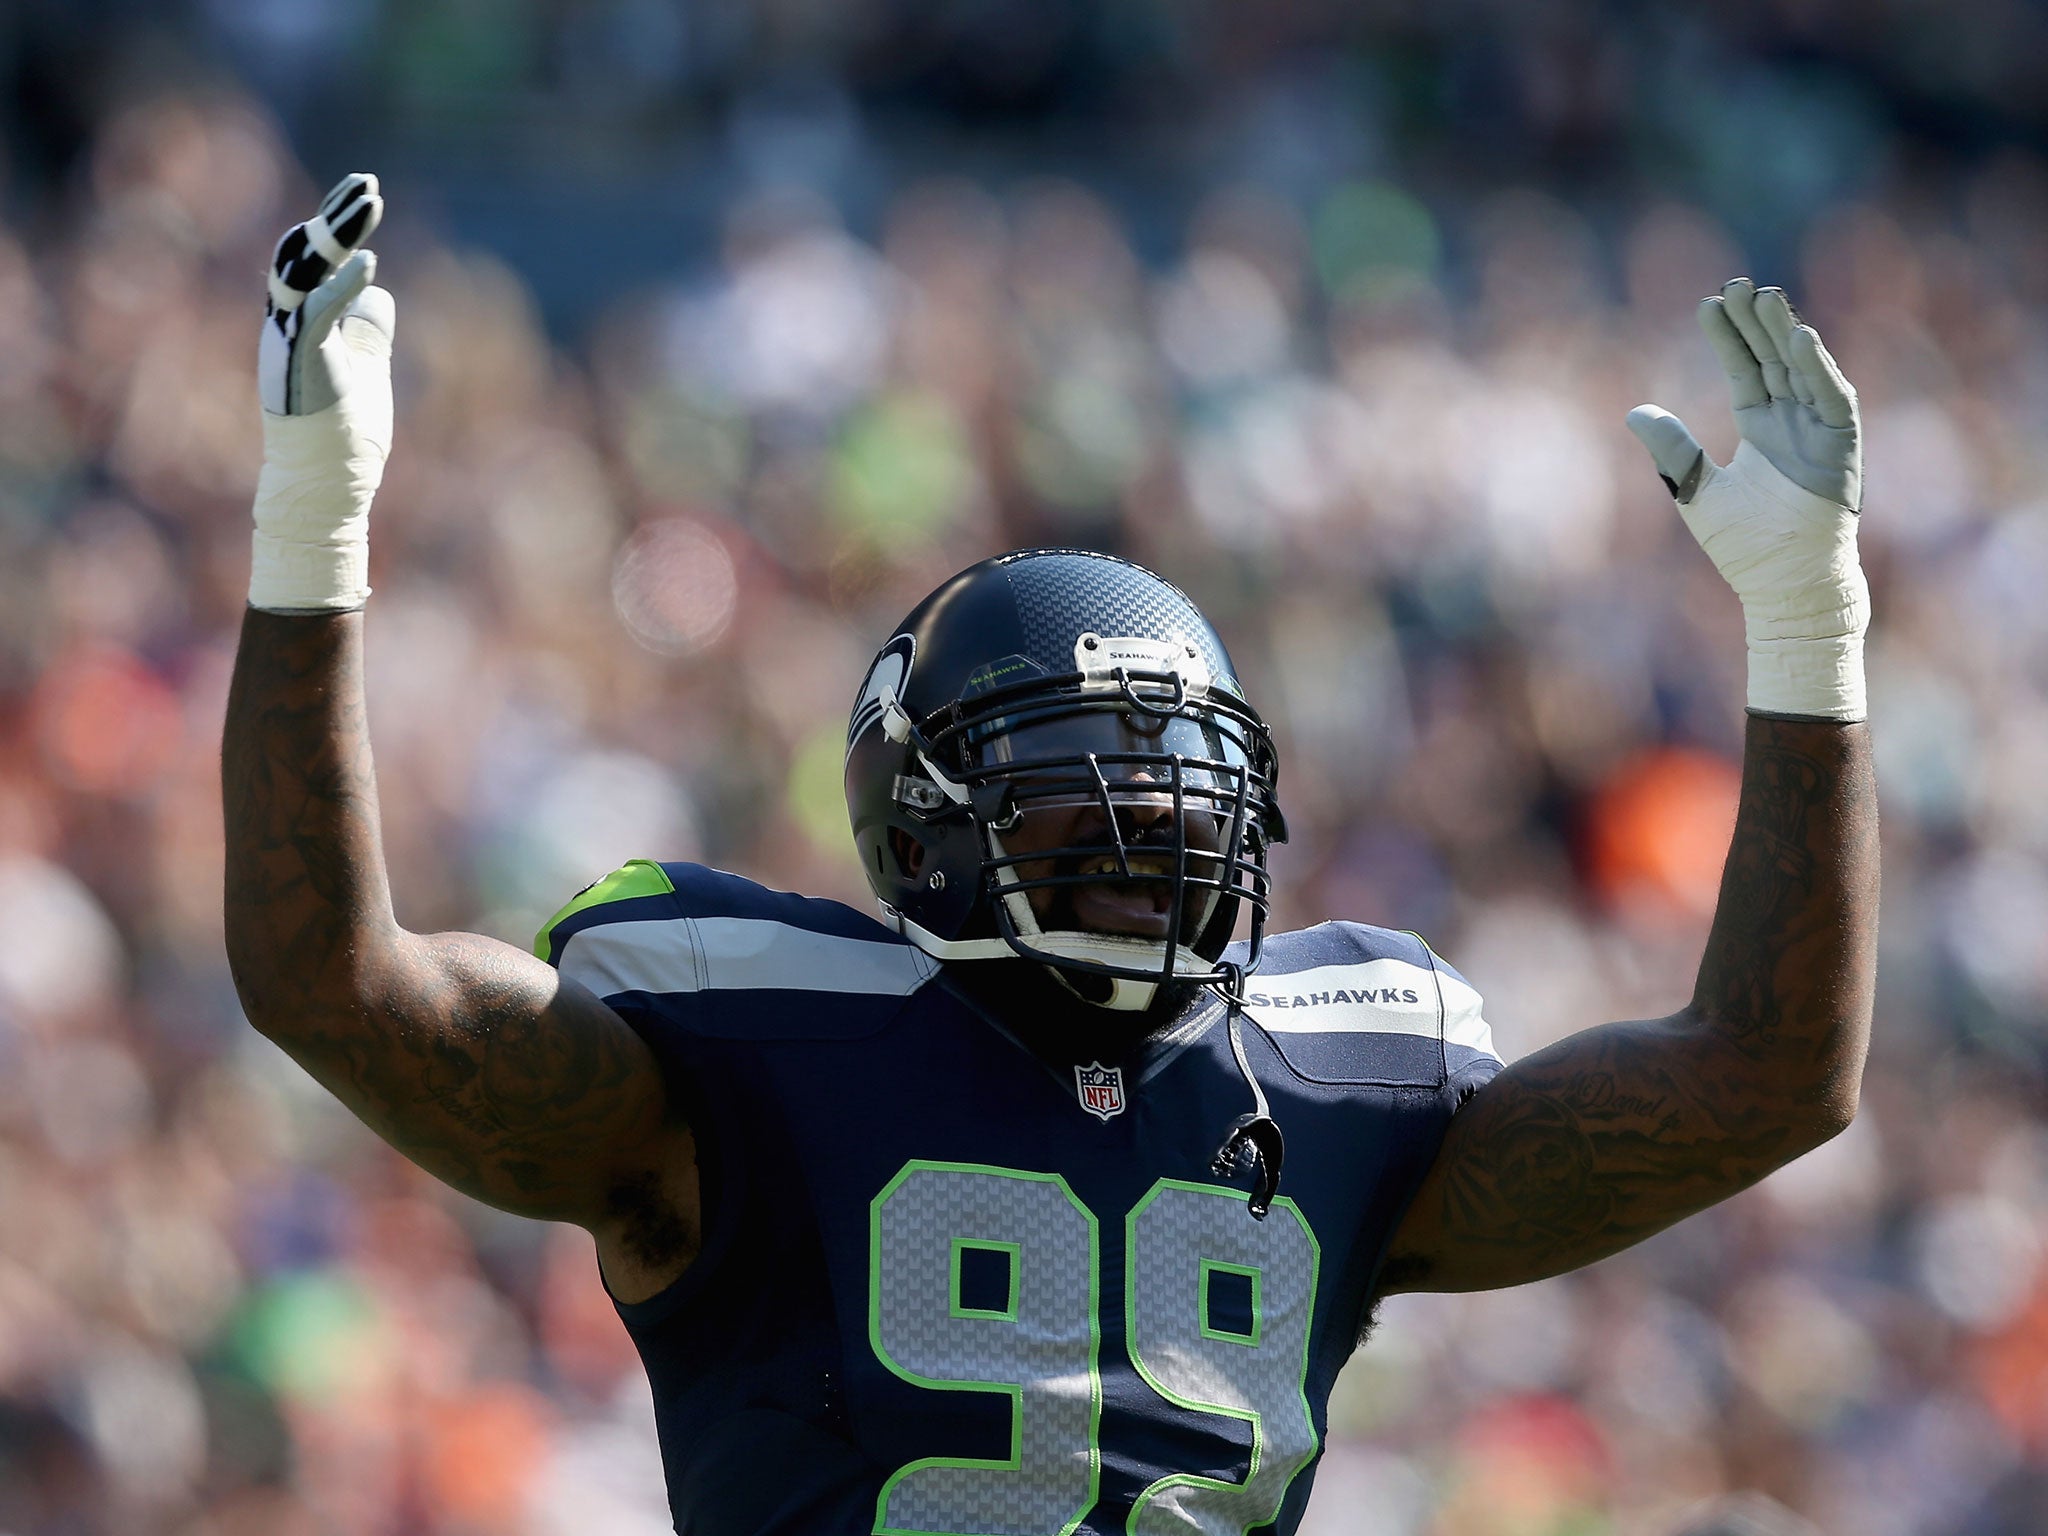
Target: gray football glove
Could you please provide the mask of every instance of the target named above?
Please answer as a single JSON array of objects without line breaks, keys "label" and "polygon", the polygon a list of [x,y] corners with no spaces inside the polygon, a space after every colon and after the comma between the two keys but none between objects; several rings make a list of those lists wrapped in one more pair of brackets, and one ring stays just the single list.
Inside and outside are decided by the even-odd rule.
[{"label": "gray football glove", "polygon": [[1699,321],[1727,373],[1741,442],[1729,465],[1715,465],[1680,419],[1652,404],[1631,410],[1626,423],[1648,449],[1685,522],[1742,602],[1749,650],[1749,706],[1759,712],[1844,720],[1864,719],[1863,638],[1869,619],[1869,595],[1855,549],[1863,478],[1857,397],[1812,328],[1799,322],[1783,292],[1736,278],[1700,305]]},{"label": "gray football glove", "polygon": [[268,301],[259,356],[259,388],[264,409],[278,415],[312,415],[336,403],[347,387],[352,367],[338,324],[346,315],[383,331],[387,350],[395,325],[395,308],[388,292],[370,287],[377,267],[374,252],[361,249],[381,222],[383,203],[375,175],[354,172],[331,189],[314,217],[289,229],[275,247],[268,281]]},{"label": "gray football glove", "polygon": [[390,294],[371,285],[376,257],[361,245],[377,227],[383,206],[374,175],[350,174],[329,193],[314,217],[286,232],[276,248],[268,278],[268,304],[260,335],[258,369],[265,451],[255,502],[250,603],[261,610],[294,613],[358,609],[368,597],[368,515],[392,441],[393,419],[390,364],[396,309]]},{"label": "gray football glove", "polygon": [[[1728,376],[1738,433],[1780,474],[1811,493],[1855,511],[1860,509],[1862,462],[1858,397],[1812,327],[1801,323],[1783,290],[1772,286],[1758,290],[1747,277],[1737,277],[1699,305],[1699,322]],[[1716,468],[1681,420],[1653,404],[1632,410],[1627,423],[1648,449],[1677,502],[1691,502],[1709,470]]]}]

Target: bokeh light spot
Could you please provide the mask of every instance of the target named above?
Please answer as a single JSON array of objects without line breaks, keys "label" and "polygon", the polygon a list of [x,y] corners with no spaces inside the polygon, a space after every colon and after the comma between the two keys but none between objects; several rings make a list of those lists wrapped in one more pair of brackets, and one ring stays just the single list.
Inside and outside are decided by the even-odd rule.
[{"label": "bokeh light spot", "polygon": [[737,608],[739,585],[734,560],[717,534],[698,521],[676,516],[650,523],[629,537],[613,564],[612,585],[613,604],[623,624],[639,643],[663,655],[690,656],[716,645],[729,628]]},{"label": "bokeh light spot", "polygon": [[59,659],[42,678],[33,703],[38,737],[46,760],[62,782],[75,789],[102,795],[129,795],[149,787],[170,763],[183,736],[183,718],[176,695],[140,660],[122,650],[96,649],[74,652]]},{"label": "bokeh light spot", "polygon": [[842,859],[853,857],[844,791],[845,731],[836,720],[819,726],[801,742],[792,759],[786,789],[786,802],[790,816],[819,851]]},{"label": "bokeh light spot", "polygon": [[427,1458],[428,1481],[439,1508],[472,1530],[506,1530],[516,1525],[529,1485],[542,1467],[548,1448],[552,1414],[544,1397],[512,1381],[490,1382],[457,1401],[438,1405],[428,1422],[431,1427]]},{"label": "bokeh light spot", "polygon": [[391,1342],[373,1301],[353,1282],[336,1271],[317,1271],[284,1277],[252,1294],[231,1329],[231,1351],[248,1374],[274,1394],[319,1404],[371,1386],[389,1364]]},{"label": "bokeh light spot", "polygon": [[1441,238],[1432,215],[1418,199],[1396,187],[1382,183],[1348,184],[1331,193],[1316,211],[1312,229],[1313,256],[1320,277],[1329,292],[1341,294],[1400,284],[1434,272],[1441,252]]},{"label": "bokeh light spot", "polygon": [[972,488],[974,469],[958,422],[941,402],[921,394],[885,397],[857,414],[846,428],[833,459],[831,484],[832,508],[841,525],[879,545],[930,535],[954,521]]},{"label": "bokeh light spot", "polygon": [[1735,767],[1719,757],[1692,749],[1660,748],[1627,762],[1613,775],[1594,797],[1586,825],[1587,870],[1596,892],[1610,905],[1622,906],[1648,898],[1674,912],[1697,918],[1713,912],[1732,827],[1741,778]]}]

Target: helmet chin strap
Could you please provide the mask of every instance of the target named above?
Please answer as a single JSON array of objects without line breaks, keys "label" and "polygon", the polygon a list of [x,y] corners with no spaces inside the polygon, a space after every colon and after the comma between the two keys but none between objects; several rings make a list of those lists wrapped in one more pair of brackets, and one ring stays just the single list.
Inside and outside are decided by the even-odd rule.
[{"label": "helmet chin strap", "polygon": [[[966,940],[948,940],[940,938],[885,901],[879,905],[884,923],[932,957],[946,961],[1025,958],[1002,937]],[[1100,977],[1111,988],[1108,999],[1087,995],[1076,983],[1076,979],[1052,963],[1038,962],[1078,997],[1094,1005],[1121,1010],[1140,1010],[1149,1005],[1159,984],[1118,977]],[[1030,934],[1037,948],[1063,956],[1114,963],[1129,963],[1130,953],[1105,953],[1111,936],[1061,932],[1039,933],[1034,926]]]},{"label": "helmet chin strap", "polygon": [[[998,865],[996,878],[1006,888],[1000,896],[1018,933],[1032,942],[1033,947],[1061,957],[1156,970],[1165,959],[1166,943],[1134,936],[1065,930],[1048,931],[1041,927],[1027,893],[1008,888],[1018,883],[1013,865]],[[1062,985],[1090,1004],[1118,1011],[1140,1011],[1150,1006],[1160,985],[1155,981],[1067,972],[1056,965],[1046,965]],[[1194,978],[1208,975],[1208,965],[1185,943],[1174,946],[1173,975]],[[987,834],[993,852],[1000,857],[1007,853],[993,828]],[[1083,987],[1096,982],[1109,983],[1107,998]]]},{"label": "helmet chin strap", "polygon": [[[1137,938],[1074,932],[1047,932],[1041,928],[1026,893],[1006,889],[1001,897],[1019,934],[1032,941],[1035,947],[1071,958],[1104,960],[1111,963],[1156,962],[1163,958],[1164,946]],[[1087,1003],[1119,1011],[1140,1011],[1149,1006],[1157,992],[1157,983],[1117,977],[1071,974],[1057,965],[1043,965],[1059,983]],[[1004,865],[997,870],[998,880],[1007,887],[1015,883],[1014,870]],[[1097,995],[1097,988],[1083,983],[1108,983],[1108,997]]]},{"label": "helmet chin strap", "polygon": [[[1164,956],[1164,943],[1135,937],[1067,930],[1047,931],[1039,925],[1025,892],[1005,891],[1001,898],[1019,935],[1044,954],[1101,964],[1157,968]],[[949,940],[937,936],[885,901],[880,908],[885,923],[932,957],[948,961],[1036,957],[1021,954],[1003,937]],[[1160,985],[1154,980],[1071,973],[1047,960],[1038,962],[1079,998],[1093,1005],[1119,1011],[1138,1011],[1150,1006]],[[1187,945],[1177,946],[1173,974],[1195,980],[1208,975],[1207,966]],[[1006,885],[1016,878],[1006,866],[997,873]],[[1108,985],[1106,997],[1088,984],[1096,980]]]}]

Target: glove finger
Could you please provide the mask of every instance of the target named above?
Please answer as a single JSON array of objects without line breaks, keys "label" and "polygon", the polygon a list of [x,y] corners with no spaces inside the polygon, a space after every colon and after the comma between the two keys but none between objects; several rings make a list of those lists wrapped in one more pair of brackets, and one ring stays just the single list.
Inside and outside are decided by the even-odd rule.
[{"label": "glove finger", "polygon": [[1789,388],[1800,403],[1812,407],[1815,403],[1813,389],[1793,350],[1793,335],[1797,322],[1789,298],[1781,287],[1767,287],[1758,291],[1754,311],[1769,337],[1776,353],[1785,363]]},{"label": "glove finger", "polygon": [[1644,404],[1630,410],[1624,422],[1647,450],[1668,490],[1681,506],[1691,500],[1710,468],[1715,466],[1680,418],[1653,404]]},{"label": "glove finger", "polygon": [[269,285],[271,313],[290,312],[322,283],[371,237],[381,220],[383,205],[375,175],[353,172],[330,190],[313,218],[292,227],[279,241],[273,253]]},{"label": "glove finger", "polygon": [[322,202],[317,216],[338,246],[349,252],[359,248],[372,236],[381,220],[383,205],[378,178],[373,173],[350,173],[332,188]]},{"label": "glove finger", "polygon": [[1813,392],[1813,406],[1823,422],[1831,428],[1848,429],[1856,425],[1856,393],[1812,327],[1801,323],[1793,332],[1789,354],[1799,372],[1805,375]]},{"label": "glove finger", "polygon": [[1729,380],[1734,408],[1739,411],[1767,403],[1769,396],[1757,359],[1729,317],[1723,298],[1715,296],[1703,300],[1698,311],[1699,326],[1713,347]]},{"label": "glove finger", "polygon": [[1722,295],[1728,316],[1758,364],[1769,398],[1788,401],[1794,399],[1785,365],[1756,312],[1756,288],[1748,277],[1737,277],[1723,286]]}]

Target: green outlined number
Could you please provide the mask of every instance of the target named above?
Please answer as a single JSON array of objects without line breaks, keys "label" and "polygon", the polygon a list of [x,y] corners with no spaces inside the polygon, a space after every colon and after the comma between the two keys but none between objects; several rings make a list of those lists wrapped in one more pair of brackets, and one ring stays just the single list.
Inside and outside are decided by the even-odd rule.
[{"label": "green outlined number", "polygon": [[[1002,1460],[926,1457],[898,1469],[878,1496],[875,1529],[879,1536],[971,1532],[1000,1536],[1070,1536],[1098,1496],[1102,1446],[1098,1221],[1059,1176],[977,1165],[912,1161],[874,1198],[870,1226],[870,1340],[878,1360],[918,1387],[1000,1393],[1011,1398],[1011,1454]],[[1249,1470],[1243,1483],[1190,1474],[1164,1476],[1139,1495],[1128,1521],[1129,1536],[1236,1536],[1277,1518],[1289,1486],[1313,1458],[1318,1444],[1306,1395],[1309,1337],[1319,1279],[1320,1247],[1295,1202],[1277,1198],[1265,1222],[1247,1220],[1240,1191],[1161,1178],[1127,1215],[1125,1226],[1127,1344],[1135,1371],[1157,1394],[1184,1408],[1246,1421],[1253,1437]],[[1007,1306],[969,1305],[963,1295],[963,1260],[1007,1261]],[[1213,1316],[1219,1276],[1249,1298],[1249,1320]]]},{"label": "green outlined number", "polygon": [[[1137,1500],[1127,1527],[1132,1536],[1233,1536],[1276,1519],[1290,1483],[1316,1454],[1317,1440],[1305,1391],[1310,1330],[1321,1255],[1312,1232],[1294,1202],[1278,1197],[1264,1222],[1246,1221],[1240,1191],[1161,1179],[1127,1217],[1127,1345],[1136,1370],[1157,1393],[1182,1407],[1249,1421],[1253,1442],[1248,1475],[1242,1484],[1185,1473],[1154,1482]],[[1214,1328],[1210,1314],[1213,1277],[1220,1273],[1250,1277],[1252,1302],[1249,1334]]]},{"label": "green outlined number", "polygon": [[[1099,1371],[1098,1222],[1060,1177],[983,1166],[912,1161],[872,1201],[870,1226],[869,1342],[890,1371],[921,1387],[1007,1394],[1011,1399],[1011,1446],[1004,1461],[930,1457],[910,1462],[887,1480],[877,1497],[876,1533],[981,1533],[985,1536],[1064,1536],[1076,1529],[1097,1497],[1100,1459],[1096,1433],[1102,1395]],[[1009,1261],[1008,1306],[999,1310],[965,1306],[961,1294],[962,1256],[975,1249],[1003,1254]]]}]

